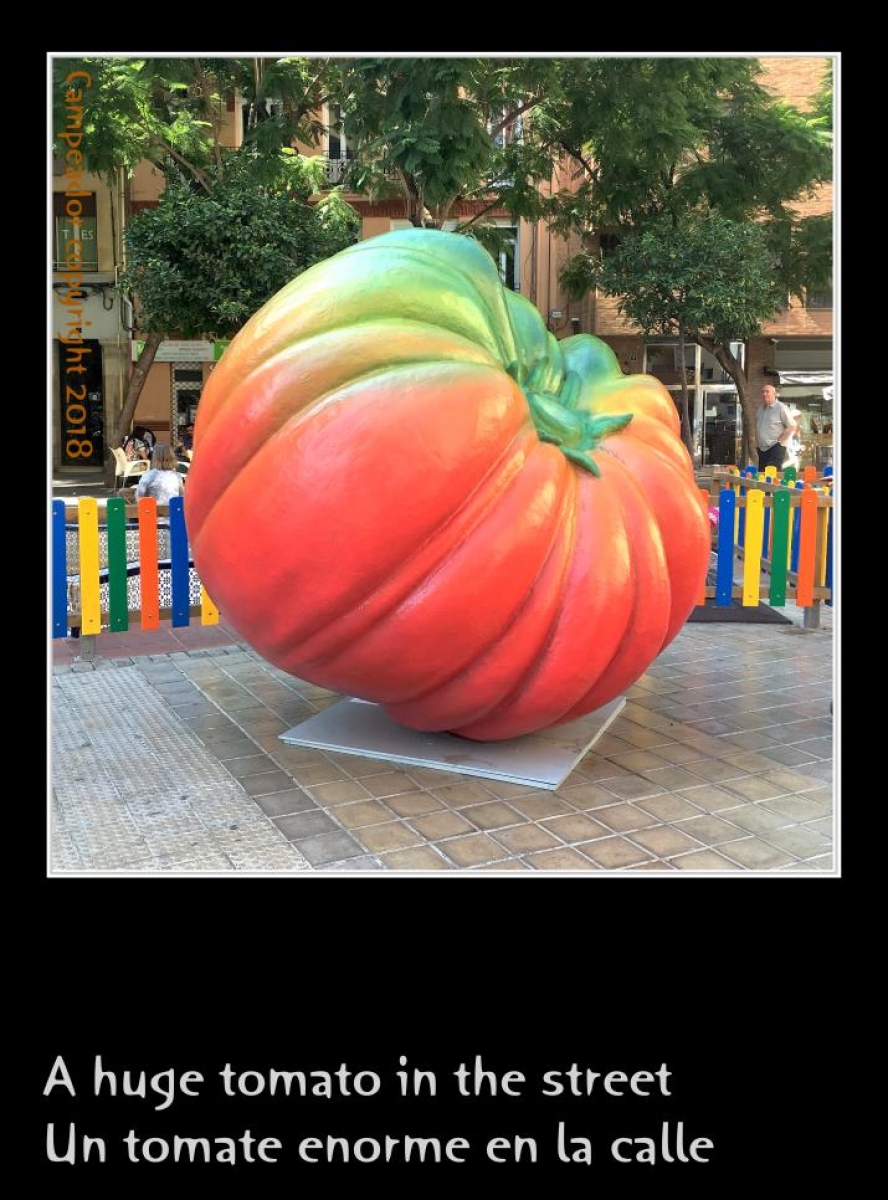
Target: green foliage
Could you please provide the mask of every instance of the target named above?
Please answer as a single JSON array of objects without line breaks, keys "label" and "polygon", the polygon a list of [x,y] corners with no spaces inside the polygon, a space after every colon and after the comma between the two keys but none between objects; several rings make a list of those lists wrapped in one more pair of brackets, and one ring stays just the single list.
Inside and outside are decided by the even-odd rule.
[{"label": "green foliage", "polygon": [[544,175],[551,171],[551,159],[523,161],[512,120],[538,103],[544,93],[544,80],[553,74],[553,63],[540,60],[421,59],[361,59],[344,62],[339,100],[347,131],[357,138],[359,149],[349,176],[350,185],[373,196],[399,194],[405,197],[405,214],[416,224],[440,224],[449,217],[457,198],[489,198],[492,193],[514,215],[527,212],[536,199],[536,168]]},{"label": "green foliage", "polygon": [[596,264],[589,259],[585,268],[604,294],[620,297],[619,309],[647,334],[677,336],[681,331],[690,341],[704,336],[718,343],[747,339],[761,332],[761,325],[777,311],[784,297],[775,276],[772,251],[765,229],[753,223],[733,221],[712,213],[688,214],[679,221],[668,214],[655,219],[642,231],[624,238],[614,255]]},{"label": "green foliage", "polygon": [[140,329],[221,338],[232,336],[263,303],[301,271],[357,240],[360,218],[339,196],[333,195],[315,208],[306,203],[312,185],[299,171],[299,159],[284,160],[275,184],[257,184],[249,153],[231,154],[221,167],[209,170],[210,190],[201,189],[181,174],[171,176],[157,206],[134,217],[127,230],[127,265],[120,286],[136,295]]}]

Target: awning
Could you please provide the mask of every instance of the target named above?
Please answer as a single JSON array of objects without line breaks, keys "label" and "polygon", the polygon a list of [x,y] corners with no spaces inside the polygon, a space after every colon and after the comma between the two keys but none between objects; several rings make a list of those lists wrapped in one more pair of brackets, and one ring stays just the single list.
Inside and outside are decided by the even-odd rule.
[{"label": "awning", "polygon": [[778,371],[780,385],[808,385],[818,387],[833,385],[833,371],[818,372]]}]

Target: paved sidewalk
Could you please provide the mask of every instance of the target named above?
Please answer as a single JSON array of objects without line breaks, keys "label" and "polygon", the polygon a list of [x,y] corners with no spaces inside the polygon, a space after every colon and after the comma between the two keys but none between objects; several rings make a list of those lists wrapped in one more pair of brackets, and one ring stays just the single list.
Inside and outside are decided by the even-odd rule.
[{"label": "paved sidewalk", "polygon": [[821,631],[802,631],[800,610],[787,609],[794,625],[690,624],[628,693],[625,711],[556,792],[285,745],[278,736],[339,697],[278,671],[223,627],[100,636],[95,660],[82,661],[77,639],[53,643],[49,874],[300,874],[301,879],[337,872],[405,873],[518,872],[834,874],[832,612],[826,608]]}]

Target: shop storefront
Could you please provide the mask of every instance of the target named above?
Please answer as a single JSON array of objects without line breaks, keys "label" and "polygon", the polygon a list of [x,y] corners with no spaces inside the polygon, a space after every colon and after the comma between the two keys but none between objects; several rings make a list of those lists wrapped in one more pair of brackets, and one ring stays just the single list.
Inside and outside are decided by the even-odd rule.
[{"label": "shop storefront", "polygon": [[833,417],[834,403],[833,349],[831,339],[808,338],[804,339],[780,339],[775,348],[775,367],[779,397],[796,416],[801,432],[800,466],[812,465],[819,470],[828,465],[833,465],[834,429]]}]

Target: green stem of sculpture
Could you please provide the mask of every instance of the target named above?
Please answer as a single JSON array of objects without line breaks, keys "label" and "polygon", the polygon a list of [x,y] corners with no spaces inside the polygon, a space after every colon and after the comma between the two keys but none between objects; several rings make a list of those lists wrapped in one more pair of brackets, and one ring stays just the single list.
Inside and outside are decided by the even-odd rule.
[{"label": "green stem of sculpture", "polygon": [[590,454],[604,438],[624,428],[632,419],[633,414],[603,415],[598,416],[573,410],[560,403],[550,395],[528,391],[526,395],[534,423],[541,440],[555,444],[569,460],[592,473],[596,477],[600,476],[600,470]]}]

